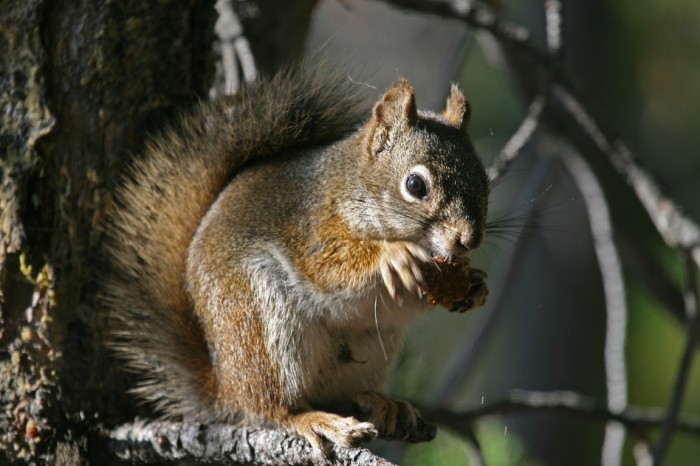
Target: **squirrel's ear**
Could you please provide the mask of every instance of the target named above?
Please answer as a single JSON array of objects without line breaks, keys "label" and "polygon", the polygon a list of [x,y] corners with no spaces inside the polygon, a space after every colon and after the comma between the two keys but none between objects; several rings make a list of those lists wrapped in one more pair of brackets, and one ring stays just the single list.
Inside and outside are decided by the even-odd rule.
[{"label": "squirrel's ear", "polygon": [[385,93],[379,101],[374,106],[369,124],[369,134],[368,147],[370,154],[375,155],[386,147],[390,132],[415,125],[418,118],[416,106],[414,89],[407,80],[401,79]]},{"label": "squirrel's ear", "polygon": [[453,83],[451,87],[451,91],[446,103],[446,107],[443,113],[443,117],[448,124],[460,129],[466,130],[470,122],[471,114],[471,106],[470,104],[460,89]]}]

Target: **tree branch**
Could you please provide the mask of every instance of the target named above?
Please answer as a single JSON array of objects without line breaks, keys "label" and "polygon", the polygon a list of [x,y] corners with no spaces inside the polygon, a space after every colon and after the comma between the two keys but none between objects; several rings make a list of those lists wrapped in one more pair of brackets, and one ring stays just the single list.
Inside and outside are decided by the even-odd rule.
[{"label": "tree branch", "polygon": [[460,20],[473,27],[487,31],[503,43],[512,46],[527,57],[542,65],[548,65],[552,56],[532,40],[529,32],[526,28],[498,17],[490,7],[486,6],[483,2],[458,0],[383,0],[384,2],[400,8],[423,13],[436,15],[444,18]]},{"label": "tree branch", "polygon": [[[205,425],[196,423],[178,422],[138,422],[125,424],[105,433],[109,450],[121,459],[149,463],[156,463],[169,460],[190,460],[210,462],[222,462],[261,465],[307,465],[317,460],[309,444],[297,436],[280,430],[257,428],[248,428],[222,424]],[[363,448],[345,448],[333,446],[328,453],[328,459],[315,464],[329,465],[392,466],[391,462],[377,456]]]},{"label": "tree branch", "polygon": [[630,187],[632,187],[645,210],[668,246],[681,248],[688,251],[697,267],[700,267],[700,227],[681,212],[680,208],[667,196],[662,192],[658,184],[651,174],[636,164],[634,154],[625,143],[594,118],[581,100],[577,98],[571,90],[559,82],[553,89],[553,94],[579,126],[610,161],[617,171],[623,176]]},{"label": "tree branch", "polygon": [[[457,412],[445,409],[433,409],[426,407],[419,408],[425,417],[436,423],[450,428],[463,435],[467,435],[473,423],[484,417],[497,414],[538,413],[563,413],[605,422],[614,421],[623,425],[630,431],[640,434],[649,429],[660,427],[665,420],[665,413],[663,409],[657,408],[644,408],[631,406],[621,412],[614,412],[594,399],[575,392],[565,391],[529,391],[517,390],[512,392],[504,398],[475,408]],[[677,420],[676,427],[679,431],[700,437],[700,419],[685,420]]]},{"label": "tree branch", "polygon": [[[604,354],[608,407],[611,411],[620,412],[627,407],[627,374],[625,356],[625,350],[627,319],[627,311],[625,285],[620,258],[613,236],[613,232],[608,205],[603,190],[589,165],[571,144],[558,139],[552,151],[558,154],[582,195],[587,211],[592,236],[605,295],[605,306],[607,318]],[[621,464],[623,446],[625,435],[624,429],[617,423],[609,423],[606,427],[606,431],[603,444],[602,465],[608,466]]]},{"label": "tree branch", "polygon": [[529,106],[527,114],[516,131],[511,136],[497,156],[495,157],[487,171],[490,180],[496,180],[504,173],[520,153],[523,147],[528,144],[532,138],[540,123],[540,117],[545,106],[547,98],[546,92],[535,97]]},{"label": "tree branch", "polygon": [[254,58],[247,39],[243,34],[243,28],[234,11],[230,0],[217,0],[215,7],[219,15],[215,27],[218,39],[215,44],[215,49],[218,53],[216,82],[210,91],[210,99],[222,95],[233,95],[240,89],[241,81],[250,82],[254,80],[257,74]]},{"label": "tree branch", "polygon": [[694,354],[694,350],[698,336],[698,305],[700,301],[700,288],[698,283],[697,266],[693,261],[689,251],[685,251],[687,283],[686,298],[687,327],[686,343],[677,374],[667,414],[659,440],[653,452],[654,460],[653,465],[661,465],[671,442],[674,430],[677,426],[677,421],[686,389]]}]

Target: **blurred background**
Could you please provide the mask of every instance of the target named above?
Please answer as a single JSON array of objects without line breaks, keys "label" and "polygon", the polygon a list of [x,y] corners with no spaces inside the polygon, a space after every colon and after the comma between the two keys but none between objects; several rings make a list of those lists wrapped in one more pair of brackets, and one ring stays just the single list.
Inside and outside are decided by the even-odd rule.
[{"label": "blurred background", "polygon": [[[507,232],[491,237],[473,257],[473,264],[490,272],[491,297],[486,307],[464,316],[435,311],[414,325],[391,385],[391,393],[429,405],[464,409],[501,399],[514,389],[541,390],[572,390],[606,403],[604,352],[606,313],[601,280],[583,198],[556,154],[543,150],[536,137],[493,190],[489,219],[502,222]],[[570,0],[563,3],[564,67],[596,114],[617,130],[663,187],[697,223],[700,219],[700,3],[695,0]],[[324,49],[348,64],[353,78],[380,92],[399,76],[408,77],[415,86],[420,109],[441,109],[451,81],[457,82],[470,99],[474,108],[470,133],[487,166],[524,119],[528,105],[486,35],[472,30],[460,22],[404,12],[379,2],[361,0],[323,1],[315,11],[307,51]],[[628,311],[626,351],[629,405],[666,407],[668,403],[686,334],[679,320],[650,292],[632,252],[622,256]],[[605,424],[566,414],[515,414],[487,419],[479,424],[477,432],[488,465],[600,465]],[[614,199],[613,222],[624,226],[614,237],[623,246],[633,243],[651,252],[655,269],[644,272],[674,285],[680,294],[684,275],[681,257],[663,243],[633,195],[625,191],[623,179],[613,175],[600,178],[607,197]],[[378,442],[372,448],[404,465],[469,465],[467,444],[443,428],[434,443],[411,446]],[[544,45],[544,10],[542,1],[502,1],[502,15],[526,27]],[[666,465],[700,465],[700,439],[679,433],[674,437]],[[700,415],[700,366],[694,364],[682,410],[683,414]],[[635,438],[628,435],[623,452],[624,464],[634,464],[632,453]],[[492,326],[482,330],[491,315]]]}]

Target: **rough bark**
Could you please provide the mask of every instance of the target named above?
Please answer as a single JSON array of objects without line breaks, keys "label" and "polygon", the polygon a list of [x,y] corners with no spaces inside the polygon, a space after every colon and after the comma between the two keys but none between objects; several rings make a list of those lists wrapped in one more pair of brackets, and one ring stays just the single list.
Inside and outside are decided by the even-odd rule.
[{"label": "rough bark", "polygon": [[248,428],[217,424],[207,425],[188,423],[164,422],[147,423],[138,422],[121,426],[105,434],[109,437],[108,448],[122,459],[146,463],[161,462],[165,460],[183,460],[245,464],[268,465],[303,465],[312,463],[320,465],[391,466],[393,463],[381,458],[362,448],[345,448],[337,446],[329,446],[325,459],[316,457],[309,443],[296,436],[279,430],[256,428]]},{"label": "rough bark", "polygon": [[[101,465],[116,461],[104,435],[110,428],[150,414],[125,393],[130,381],[104,348],[105,315],[95,305],[96,272],[106,266],[97,255],[107,213],[116,207],[111,193],[132,156],[138,153],[146,135],[162,127],[182,109],[205,97],[212,82],[215,11],[214,1],[166,0],[155,2],[120,0],[62,2],[46,0],[32,0],[2,3],[0,18],[0,156],[0,414],[0,463],[72,464],[87,461]],[[294,2],[235,0],[233,6],[242,23],[261,72],[269,73],[300,57],[315,1]]]},{"label": "rough bark", "polygon": [[0,142],[2,177],[0,188],[0,400],[0,461],[54,463],[58,450],[63,459],[99,456],[100,447],[85,435],[95,424],[119,422],[134,416],[133,402],[124,396],[124,375],[118,372],[103,349],[103,316],[95,306],[95,272],[101,265],[96,254],[106,212],[114,207],[110,193],[125,163],[138,149],[148,131],[159,127],[179,108],[206,94],[209,77],[214,14],[213,3],[181,0],[148,1],[60,2],[36,0],[23,2],[4,2],[0,16],[0,100],[3,109]]}]

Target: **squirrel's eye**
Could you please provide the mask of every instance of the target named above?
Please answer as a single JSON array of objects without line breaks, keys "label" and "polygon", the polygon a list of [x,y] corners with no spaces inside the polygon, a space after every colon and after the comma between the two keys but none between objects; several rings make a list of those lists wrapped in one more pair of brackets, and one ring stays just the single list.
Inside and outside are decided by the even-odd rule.
[{"label": "squirrel's eye", "polygon": [[427,185],[425,181],[421,175],[415,173],[411,173],[406,180],[406,191],[413,196],[421,199],[426,197],[427,193]]}]

